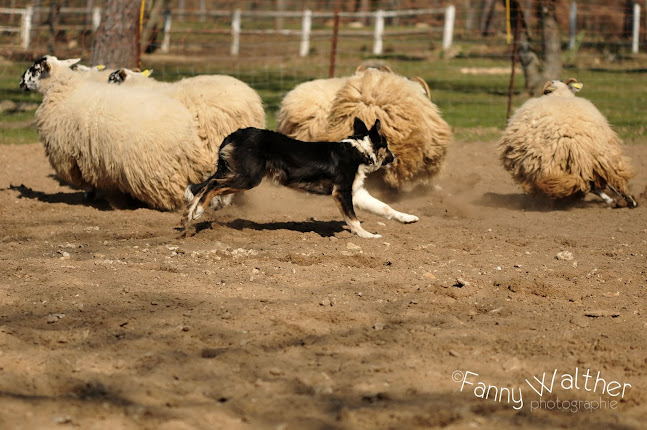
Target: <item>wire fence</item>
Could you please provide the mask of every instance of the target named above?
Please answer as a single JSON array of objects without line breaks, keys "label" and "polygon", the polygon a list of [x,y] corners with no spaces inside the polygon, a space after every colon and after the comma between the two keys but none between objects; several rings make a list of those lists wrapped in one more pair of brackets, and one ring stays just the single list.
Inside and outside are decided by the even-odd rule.
[{"label": "wire fence", "polygon": [[[506,45],[506,13],[504,2],[491,0],[471,1],[375,1],[361,0],[346,2],[320,1],[242,1],[174,0],[164,2],[165,9],[161,19],[155,23],[150,39],[143,42],[148,52],[179,55],[226,57],[237,56],[248,58],[310,56],[327,52],[330,48],[335,11],[339,11],[340,54],[347,49],[359,54],[424,56],[441,49],[449,54],[486,54],[503,57],[510,53]],[[93,46],[95,30],[100,26],[103,0],[36,1],[0,0],[0,50],[7,55],[28,55],[34,53],[70,53],[88,58]],[[577,45],[624,54],[644,52],[647,15],[643,10],[647,1],[569,1],[561,0],[557,2],[560,31],[565,46],[572,49]],[[543,6],[544,1],[520,0],[524,4],[531,33],[539,37],[541,32],[535,11]],[[149,15],[156,2],[147,1]]]}]

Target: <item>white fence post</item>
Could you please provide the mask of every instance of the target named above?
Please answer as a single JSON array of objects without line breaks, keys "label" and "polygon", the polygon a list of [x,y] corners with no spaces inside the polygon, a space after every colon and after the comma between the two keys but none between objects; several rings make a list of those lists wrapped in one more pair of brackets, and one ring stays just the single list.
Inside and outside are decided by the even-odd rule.
[{"label": "white fence post", "polygon": [[231,50],[230,52],[232,56],[236,56],[239,54],[240,42],[241,20],[241,10],[237,8],[234,12],[232,20],[232,39]]},{"label": "white fence post", "polygon": [[373,55],[381,55],[383,50],[383,44],[384,22],[384,10],[378,10],[375,15],[376,23],[375,21],[374,42]]},{"label": "white fence post", "polygon": [[21,25],[21,32],[20,30],[22,45],[23,49],[28,49],[30,42],[30,36],[32,24],[33,8],[32,6],[28,6],[22,16]]},{"label": "white fence post", "polygon": [[163,39],[161,46],[161,53],[168,53],[170,49],[170,42],[171,20],[171,14],[169,10],[164,13],[164,19],[163,30],[164,34]]},{"label": "white fence post", "polygon": [[574,49],[576,41],[576,31],[577,9],[577,4],[574,0],[571,4],[569,18],[569,25],[570,35],[568,49]]},{"label": "white fence post", "polygon": [[304,12],[302,23],[302,36],[300,48],[300,56],[305,57],[309,54],[309,42],[311,30],[312,14],[312,10],[306,9]]},{"label": "white fence post", "polygon": [[632,49],[632,53],[637,54],[639,51],[639,47],[640,25],[640,5],[637,3],[634,4],[633,23],[633,28]]},{"label": "white fence post", "polygon": [[92,30],[95,31],[99,28],[101,21],[101,8],[99,7],[94,7],[92,13]]},{"label": "white fence post", "polygon": [[453,34],[455,19],[455,5],[450,5],[446,7],[445,15],[445,19],[443,33],[442,50],[448,50],[452,46],[453,40]]}]

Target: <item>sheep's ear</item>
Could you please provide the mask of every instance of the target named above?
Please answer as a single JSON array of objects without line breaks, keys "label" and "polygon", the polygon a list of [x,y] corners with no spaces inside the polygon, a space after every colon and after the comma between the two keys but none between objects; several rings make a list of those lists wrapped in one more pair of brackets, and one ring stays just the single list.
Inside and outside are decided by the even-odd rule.
[{"label": "sheep's ear", "polygon": [[50,72],[51,70],[51,65],[49,60],[47,59],[43,59],[43,60],[41,63],[42,68],[47,72]]},{"label": "sheep's ear", "polygon": [[60,61],[62,65],[67,67],[71,67],[80,62],[80,58],[76,58],[74,59],[60,60]]},{"label": "sheep's ear", "polygon": [[100,65],[96,65],[95,67],[97,71],[101,71],[105,69],[106,67],[105,65],[101,64]]},{"label": "sheep's ear", "polygon": [[146,77],[148,77],[152,74],[153,70],[151,69],[147,69],[143,71],[142,70],[141,74]]},{"label": "sheep's ear", "polygon": [[122,68],[118,70],[119,80],[120,78],[121,82],[125,81],[127,78],[128,74],[126,70],[127,69]]},{"label": "sheep's ear", "polygon": [[583,87],[583,83],[579,82],[573,82],[568,84],[569,88],[575,93],[575,92],[579,92]]},{"label": "sheep's ear", "polygon": [[364,123],[360,118],[356,117],[355,116],[353,128],[354,128],[354,135],[357,136],[364,136],[368,135],[369,131]]},{"label": "sheep's ear", "polygon": [[355,73],[356,74],[360,72],[365,71],[367,69],[366,65],[362,64],[356,68]]},{"label": "sheep's ear", "polygon": [[552,81],[547,81],[544,85],[542,92],[544,94],[548,94],[556,90],[556,87],[554,86]]}]

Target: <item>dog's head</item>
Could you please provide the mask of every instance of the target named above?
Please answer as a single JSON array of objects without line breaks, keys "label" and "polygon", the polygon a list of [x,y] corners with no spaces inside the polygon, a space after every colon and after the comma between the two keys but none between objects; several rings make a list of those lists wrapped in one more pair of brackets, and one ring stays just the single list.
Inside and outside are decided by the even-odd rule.
[{"label": "dog's head", "polygon": [[48,55],[39,59],[26,70],[21,77],[20,84],[20,88],[26,91],[37,90],[38,88],[38,81],[48,77],[53,67],[61,66],[62,67],[71,67],[80,61],[80,59],[76,59],[60,60],[53,56]]},{"label": "dog's head", "polygon": [[367,159],[366,164],[375,166],[377,168],[388,165],[394,161],[394,156],[388,147],[388,143],[386,139],[381,133],[381,122],[377,118],[370,131],[366,126],[362,120],[356,117],[354,121],[354,130],[352,138],[357,144],[356,146],[359,150]]}]

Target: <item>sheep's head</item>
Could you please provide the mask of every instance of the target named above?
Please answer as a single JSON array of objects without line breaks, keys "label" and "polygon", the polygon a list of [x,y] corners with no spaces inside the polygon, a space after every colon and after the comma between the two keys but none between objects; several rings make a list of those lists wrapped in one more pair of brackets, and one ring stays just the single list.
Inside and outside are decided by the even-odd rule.
[{"label": "sheep's head", "polygon": [[549,94],[570,95],[574,94],[578,92],[582,89],[583,85],[580,81],[579,83],[575,78],[570,78],[563,82],[556,80],[547,81],[544,86],[542,91],[544,95]]},{"label": "sheep's head", "polygon": [[26,70],[21,77],[20,84],[20,88],[26,91],[37,90],[39,80],[46,78],[51,74],[52,70],[61,67],[69,68],[80,61],[80,59],[76,59],[60,60],[53,56],[48,55],[39,59]]},{"label": "sheep's head", "polygon": [[116,70],[110,74],[108,79],[108,83],[121,84],[126,81],[134,77],[140,76],[146,78],[150,76],[153,70],[145,70],[141,72],[137,70],[132,70],[125,68],[121,68]]}]

